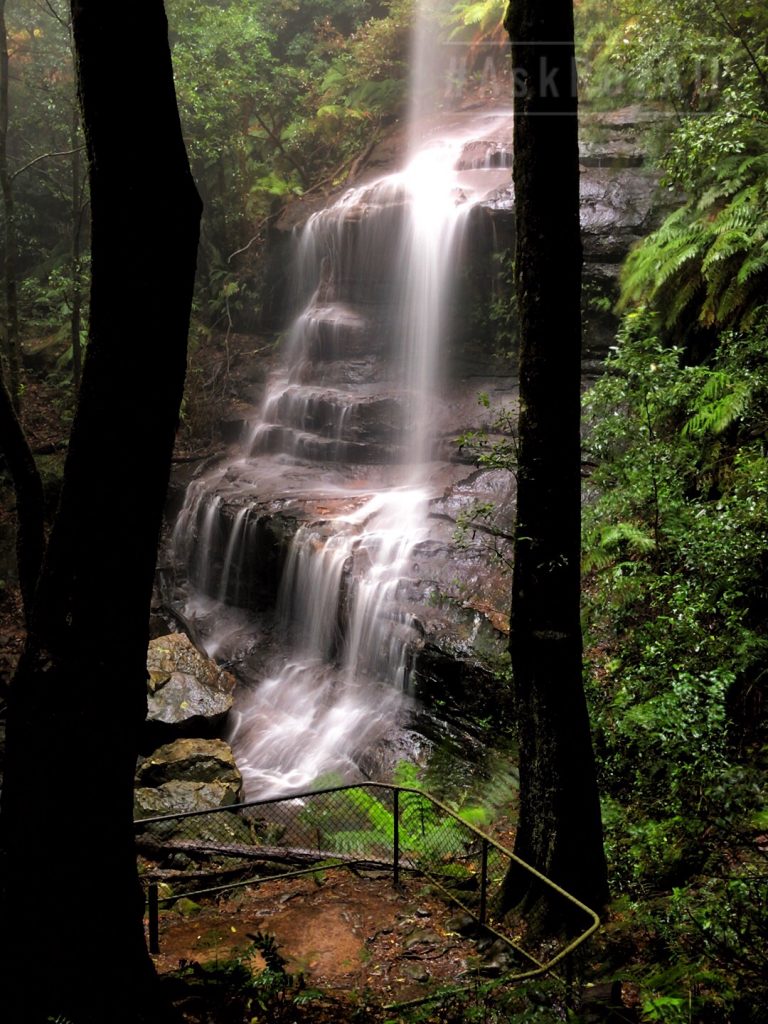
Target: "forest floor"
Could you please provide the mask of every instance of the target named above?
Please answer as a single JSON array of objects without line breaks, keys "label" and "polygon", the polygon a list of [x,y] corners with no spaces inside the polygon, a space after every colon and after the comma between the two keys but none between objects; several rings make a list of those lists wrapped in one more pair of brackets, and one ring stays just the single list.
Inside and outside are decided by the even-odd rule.
[{"label": "forest floor", "polygon": [[476,944],[454,931],[456,910],[431,894],[422,881],[407,878],[396,891],[389,873],[370,876],[339,869],[291,879],[281,879],[233,890],[214,901],[190,910],[185,902],[160,914],[160,954],[153,957],[160,975],[177,970],[181,962],[194,961],[207,967],[237,959],[256,973],[266,965],[249,935],[273,935],[290,975],[301,976],[304,985],[354,1002],[365,997],[380,1005],[422,998],[442,985],[468,983],[481,967]]},{"label": "forest floor", "polygon": [[[464,1024],[468,1021],[527,1020],[533,1004],[541,1000],[552,1012],[544,1021],[564,1020],[569,989],[562,972],[527,984],[508,981],[508,973],[520,969],[505,943],[483,930],[418,878],[405,877],[396,889],[389,871],[365,872],[344,868],[249,885],[198,905],[182,899],[160,914],[160,951],[153,959],[166,995],[187,1024],[240,1024],[244,1021],[280,1024]],[[580,1002],[599,1011],[595,1017],[590,1011],[580,1020],[594,1024],[604,1019],[604,1001],[611,986],[591,984],[580,992]],[[614,1007],[622,1012],[609,1018],[615,1024],[637,1024],[631,990],[625,987]],[[283,962],[275,963],[275,950]]]}]

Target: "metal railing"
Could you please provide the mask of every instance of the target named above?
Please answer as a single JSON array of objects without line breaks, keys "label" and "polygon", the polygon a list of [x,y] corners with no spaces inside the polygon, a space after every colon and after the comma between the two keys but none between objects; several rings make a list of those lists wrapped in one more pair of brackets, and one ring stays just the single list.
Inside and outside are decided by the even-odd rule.
[{"label": "metal railing", "polygon": [[[487,932],[504,941],[522,962],[521,969],[506,975],[507,981],[522,981],[548,972],[577,949],[600,926],[597,914],[491,837],[428,794],[412,787],[370,782],[321,789],[208,810],[138,819],[134,823],[138,852],[147,859],[149,938],[151,952],[159,952],[159,905],[180,898],[208,895],[273,879],[293,877],[341,866],[391,870],[394,886],[399,886],[403,870],[421,875],[467,913]],[[563,902],[561,918],[573,920],[575,910],[584,917],[584,928],[568,942],[554,937],[534,952],[522,945],[519,920],[511,925],[502,911],[503,883],[511,864],[536,880],[554,903]],[[216,884],[161,898],[156,880],[171,867],[176,878],[212,879]],[[260,873],[251,875],[250,866],[259,863]],[[206,865],[202,873],[193,869],[202,862]]]}]

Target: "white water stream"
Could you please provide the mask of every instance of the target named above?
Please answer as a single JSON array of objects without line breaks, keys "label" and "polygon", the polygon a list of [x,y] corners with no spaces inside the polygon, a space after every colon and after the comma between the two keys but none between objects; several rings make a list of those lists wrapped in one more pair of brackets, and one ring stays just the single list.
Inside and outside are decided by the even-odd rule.
[{"label": "white water stream", "polygon": [[184,614],[214,622],[206,641],[208,652],[225,660],[242,641],[244,616],[228,606],[247,603],[248,577],[264,570],[252,561],[253,537],[260,527],[253,507],[264,496],[304,495],[327,500],[329,511],[317,513],[297,529],[283,565],[276,612],[283,642],[268,671],[241,695],[229,736],[250,798],[301,789],[328,772],[358,775],[361,757],[395,729],[407,706],[409,660],[417,633],[399,595],[418,576],[417,547],[427,539],[435,423],[439,417],[443,359],[469,211],[499,180],[499,170],[458,170],[465,146],[488,133],[488,114],[475,124],[464,121],[418,145],[402,170],[346,192],[334,204],[310,217],[297,239],[294,276],[303,304],[287,336],[283,366],[269,383],[259,417],[245,439],[240,457],[190,484],[171,542],[177,562],[186,562],[193,585]]}]

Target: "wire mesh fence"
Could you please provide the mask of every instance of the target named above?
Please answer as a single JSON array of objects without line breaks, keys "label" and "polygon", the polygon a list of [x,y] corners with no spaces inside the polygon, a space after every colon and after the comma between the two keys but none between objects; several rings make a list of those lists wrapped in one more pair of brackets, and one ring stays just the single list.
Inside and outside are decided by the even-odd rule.
[{"label": "wire mesh fence", "polygon": [[[381,783],[361,783],[207,810],[138,819],[135,823],[136,842],[149,888],[150,946],[157,950],[158,905],[163,903],[157,883],[169,877],[182,882],[188,896],[198,896],[278,877],[294,876],[336,866],[391,872],[395,886],[405,870],[425,878],[483,927],[505,941],[517,954],[521,969],[512,977],[521,979],[546,971],[568,955],[599,926],[596,914],[495,841],[423,791]],[[562,918],[583,914],[584,928],[571,942],[538,940],[534,950],[523,946],[524,922],[510,918],[505,911],[503,892],[511,870],[533,876],[553,905],[561,902]]]}]

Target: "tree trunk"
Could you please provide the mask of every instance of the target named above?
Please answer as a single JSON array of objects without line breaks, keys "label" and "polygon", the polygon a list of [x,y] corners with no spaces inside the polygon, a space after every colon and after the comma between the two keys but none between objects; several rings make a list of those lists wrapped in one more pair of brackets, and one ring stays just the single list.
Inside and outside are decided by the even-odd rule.
[{"label": "tree trunk", "polygon": [[42,483],[34,457],[16,413],[13,402],[0,373],[0,450],[12,479],[16,498],[16,553],[19,582],[26,621],[29,626],[32,613],[34,593],[44,552],[44,496]]},{"label": "tree trunk", "polygon": [[21,372],[22,366],[19,331],[17,285],[17,242],[12,178],[8,166],[9,88],[9,59],[5,12],[6,0],[0,0],[0,190],[2,197],[4,227],[3,236],[3,272],[6,321],[4,335],[4,356],[8,365],[9,390],[16,412],[20,410],[21,394]]},{"label": "tree trunk", "polygon": [[72,153],[70,173],[71,173],[70,213],[71,223],[70,255],[71,277],[71,289],[70,333],[72,352],[72,381],[75,392],[79,390],[82,368],[81,343],[80,338],[82,315],[82,302],[81,245],[83,202],[81,179],[81,166],[79,143],[80,118],[77,106],[73,105],[70,135],[70,146]]},{"label": "tree trunk", "polygon": [[200,202],[190,174],[178,118],[162,0],[142,0],[119,7],[96,0],[72,0],[80,96],[89,158],[93,230],[90,334],[60,502],[36,592],[29,637],[10,691],[5,785],[0,819],[6,859],[3,968],[9,1019],[22,1024],[61,1014],[80,1024],[124,1024],[158,1019],[153,1006],[153,969],[145,947],[132,824],[133,777],[146,703],[146,655],[149,606],[161,519],[184,380],[187,335],[199,228]]},{"label": "tree trunk", "polygon": [[[520,745],[520,814],[514,852],[591,907],[600,908],[607,898],[606,869],[593,755],[582,678],[582,647],[580,625],[580,496],[581,248],[579,218],[578,131],[571,0],[517,0],[510,5],[506,26],[511,37],[515,88],[514,173],[517,234],[515,276],[520,332],[520,406],[517,515],[510,640]],[[520,905],[530,915],[566,920],[567,904],[545,900],[544,889],[511,872],[505,888],[505,907]]]}]

